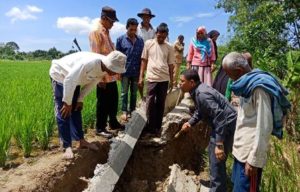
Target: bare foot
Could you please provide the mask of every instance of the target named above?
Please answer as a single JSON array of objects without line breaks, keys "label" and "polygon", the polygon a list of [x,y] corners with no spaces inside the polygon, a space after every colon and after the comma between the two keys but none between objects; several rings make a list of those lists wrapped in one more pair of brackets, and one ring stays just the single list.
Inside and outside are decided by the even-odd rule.
[{"label": "bare foot", "polygon": [[80,149],[84,149],[85,148],[90,149],[94,151],[98,151],[99,149],[96,144],[87,142],[85,139],[81,139],[83,140],[80,140],[80,143],[78,148]]},{"label": "bare foot", "polygon": [[74,155],[71,147],[67,147],[69,148],[66,148],[64,153],[63,156],[64,159],[73,159],[74,157]]},{"label": "bare foot", "polygon": [[121,120],[126,121],[124,122],[128,121],[128,117],[126,112],[123,112],[122,116],[121,114]]}]

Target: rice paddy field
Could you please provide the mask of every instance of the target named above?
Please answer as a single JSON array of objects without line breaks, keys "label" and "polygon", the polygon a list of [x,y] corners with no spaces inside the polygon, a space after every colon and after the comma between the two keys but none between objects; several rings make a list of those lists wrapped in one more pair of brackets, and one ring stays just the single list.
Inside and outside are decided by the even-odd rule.
[{"label": "rice paddy field", "polygon": [[[3,166],[9,157],[10,146],[12,141],[20,148],[24,157],[28,157],[35,148],[42,149],[46,149],[49,145],[50,139],[56,129],[56,124],[54,116],[52,92],[49,75],[50,61],[14,61],[0,60],[0,83],[1,81],[0,98],[0,166]],[[95,106],[96,100],[95,93],[91,93],[84,101],[83,119],[85,128],[89,127],[93,127],[95,120]]]}]

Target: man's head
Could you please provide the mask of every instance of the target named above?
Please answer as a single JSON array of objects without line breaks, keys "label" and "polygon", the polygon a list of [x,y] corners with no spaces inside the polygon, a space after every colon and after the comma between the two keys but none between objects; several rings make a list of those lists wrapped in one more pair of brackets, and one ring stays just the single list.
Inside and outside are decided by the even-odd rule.
[{"label": "man's head", "polygon": [[116,12],[113,8],[106,6],[102,8],[101,15],[101,22],[104,27],[108,30],[111,29],[114,23],[114,22],[119,21],[116,16]]},{"label": "man's head", "polygon": [[239,53],[235,52],[231,52],[224,57],[222,62],[222,66],[225,71],[230,78],[234,80],[234,81],[238,79],[243,75],[251,71],[251,69],[247,61],[243,55]]},{"label": "man's head", "polygon": [[203,40],[207,39],[207,32],[205,27],[203,26],[201,26],[197,28],[196,32],[196,36],[198,40]]},{"label": "man's head", "polygon": [[127,21],[126,27],[128,36],[130,37],[134,37],[135,36],[137,32],[138,22],[135,18],[129,18]]},{"label": "man's head", "polygon": [[125,68],[126,59],[127,59],[126,55],[125,55],[119,51],[113,51],[106,56],[101,59],[103,64],[102,67],[103,71],[107,72],[110,75],[121,74],[125,72],[126,71]]},{"label": "man's head", "polygon": [[180,87],[183,92],[188,92],[192,90],[198,85],[201,83],[200,80],[199,76],[197,72],[197,71],[189,69],[182,72],[180,76]]},{"label": "man's head", "polygon": [[150,24],[150,20],[154,17],[155,17],[155,14],[154,16],[149,8],[144,8],[141,12],[137,14],[138,16],[138,17],[142,18],[143,22],[143,24],[147,24],[146,25]]},{"label": "man's head", "polygon": [[178,37],[178,41],[182,44],[184,40],[184,36],[183,35],[179,35]]},{"label": "man's head", "polygon": [[156,34],[157,41],[159,44],[163,44],[164,43],[166,38],[167,38],[169,32],[168,25],[166,23],[162,23],[157,27]]}]

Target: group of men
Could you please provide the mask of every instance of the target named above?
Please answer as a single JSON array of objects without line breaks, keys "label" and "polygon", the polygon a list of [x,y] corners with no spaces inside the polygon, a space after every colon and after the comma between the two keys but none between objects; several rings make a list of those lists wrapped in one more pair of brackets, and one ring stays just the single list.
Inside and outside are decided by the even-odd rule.
[{"label": "group of men", "polygon": [[[121,130],[125,128],[124,124],[120,123],[117,118],[119,94],[118,93],[117,81],[121,80],[121,86],[122,112],[121,119],[125,122],[131,117],[131,113],[135,110],[136,106],[138,91],[143,99],[144,83],[147,91],[146,104],[147,107],[146,112],[148,120],[146,129],[149,134],[158,135],[161,127],[167,91],[172,89],[173,79],[175,84],[182,61],[184,44],[182,34],[175,44],[175,48],[171,44],[167,42],[169,31],[167,24],[161,23],[155,30],[149,21],[154,17],[150,9],[146,8],[136,15],[143,20],[140,24],[136,18],[128,18],[126,25],[127,32],[116,40],[115,44],[112,42],[109,31],[113,26],[114,22],[118,21],[116,11],[110,7],[106,6],[102,8],[100,20],[97,29],[91,32],[89,37],[91,52],[78,52],[53,61],[50,71],[50,75],[53,87],[55,97],[56,117],[59,129],[59,133],[65,150],[64,157],[68,159],[74,156],[71,145],[72,139],[80,142],[80,146],[97,150],[97,146],[89,143],[83,138],[81,114],[81,110],[83,106],[83,99],[95,86],[97,95],[96,114],[96,134],[108,138],[112,137],[111,132],[107,130],[107,122],[111,130]],[[175,72],[177,76],[173,77],[173,72],[175,63],[177,65]],[[60,96],[57,92],[58,86],[61,92]]]},{"label": "group of men", "polygon": [[[137,14],[142,20],[141,24],[134,18],[129,18],[126,25],[127,33],[117,38],[116,45],[112,42],[109,31],[118,19],[115,10],[106,6],[102,10],[98,28],[90,33],[89,38],[92,52],[80,52],[69,55],[57,60],[53,60],[50,71],[50,75],[54,94],[56,118],[58,124],[59,134],[65,150],[64,157],[68,159],[73,158],[72,139],[80,142],[78,147],[98,150],[97,146],[86,141],[83,136],[81,112],[84,98],[95,86],[97,90],[96,134],[109,138],[113,136],[106,129],[108,122],[111,129],[124,129],[124,125],[117,120],[118,104],[118,98],[117,80],[121,80],[122,115],[121,119],[127,121],[136,107],[137,93],[143,98],[144,82],[147,90],[146,103],[147,124],[146,131],[154,135],[159,134],[162,123],[165,102],[168,90],[172,89],[173,85],[177,86],[177,78],[182,61],[184,45],[184,38],[181,34],[173,46],[167,42],[169,31],[167,24],[161,23],[155,30],[149,21],[155,17],[147,7]],[[248,191],[254,187],[258,191],[262,170],[266,163],[266,159],[269,139],[274,127],[274,112],[279,109],[289,108],[289,102],[285,98],[286,92],[272,76],[259,70],[251,70],[245,57],[241,53],[231,52],[223,58],[222,66],[227,74],[233,81],[232,90],[236,96],[240,96],[240,105],[237,111],[223,95],[207,84],[201,83],[198,72],[192,69],[188,69],[181,74],[179,86],[184,93],[189,91],[196,105],[196,110],[191,119],[182,126],[182,132],[186,132],[200,120],[207,120],[212,128],[211,137],[209,147],[209,159],[211,179],[211,191],[226,191],[226,159],[231,150],[235,158],[232,179],[234,183],[234,191]],[[276,109],[274,110],[274,101],[279,101]],[[257,79],[258,84],[248,79]],[[265,81],[259,81],[262,77]]]}]

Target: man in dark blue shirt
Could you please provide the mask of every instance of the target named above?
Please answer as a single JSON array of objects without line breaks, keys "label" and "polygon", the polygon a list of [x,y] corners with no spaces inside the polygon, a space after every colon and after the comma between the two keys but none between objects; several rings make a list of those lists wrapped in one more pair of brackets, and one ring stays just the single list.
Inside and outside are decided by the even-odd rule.
[{"label": "man in dark blue shirt", "polygon": [[[131,117],[131,112],[135,110],[136,106],[137,95],[139,75],[140,71],[141,59],[141,55],[143,50],[144,44],[143,39],[139,36],[135,34],[137,33],[138,21],[134,18],[129,18],[126,25],[127,33],[121,36],[117,40],[116,45],[116,49],[122,52],[127,56],[126,67],[126,72],[121,75],[122,88],[121,92],[122,104],[122,111],[123,113],[121,117],[123,120],[127,121],[127,119]],[[128,91],[130,87],[130,104],[128,110]]]},{"label": "man in dark blue shirt", "polygon": [[187,70],[181,74],[180,81],[180,87],[183,92],[190,92],[191,96],[195,103],[196,109],[191,119],[182,126],[181,132],[186,132],[194,125],[201,120],[205,121],[212,127],[209,146],[208,148],[211,184],[210,188],[210,192],[221,192],[226,191],[226,161],[228,153],[232,151],[233,138],[237,117],[237,113],[225,97],[216,90],[209,86],[203,83],[201,83],[197,71]]}]

